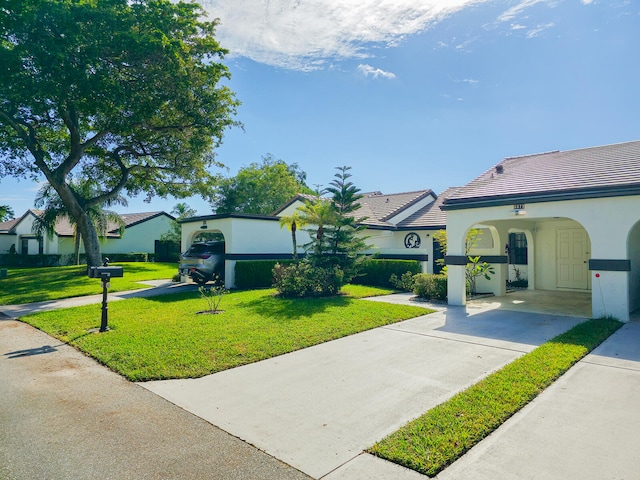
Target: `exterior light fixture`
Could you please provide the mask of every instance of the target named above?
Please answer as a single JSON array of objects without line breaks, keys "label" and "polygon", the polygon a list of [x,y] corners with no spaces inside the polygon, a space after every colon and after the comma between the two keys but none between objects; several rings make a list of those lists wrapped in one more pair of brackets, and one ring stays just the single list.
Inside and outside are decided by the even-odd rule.
[{"label": "exterior light fixture", "polygon": [[207,228],[207,225],[206,220],[203,220],[202,224],[200,228],[204,230],[208,229]]},{"label": "exterior light fixture", "polygon": [[516,216],[522,216],[526,215],[526,212],[524,204],[517,204],[513,206],[513,209],[511,213]]}]

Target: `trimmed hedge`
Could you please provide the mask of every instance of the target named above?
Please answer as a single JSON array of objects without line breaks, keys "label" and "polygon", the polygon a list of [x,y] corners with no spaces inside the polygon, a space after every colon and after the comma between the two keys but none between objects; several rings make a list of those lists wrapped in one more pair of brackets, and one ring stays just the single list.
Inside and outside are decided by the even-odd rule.
[{"label": "trimmed hedge", "polygon": [[110,262],[150,262],[150,254],[145,252],[133,252],[131,253],[102,253],[103,260],[106,256]]},{"label": "trimmed hedge", "polygon": [[236,262],[235,269],[235,284],[237,289],[268,288],[273,285],[273,270],[276,264],[288,265],[294,262],[291,260],[244,260]]},{"label": "trimmed hedge", "polygon": [[394,287],[390,281],[390,277],[394,274],[399,278],[407,272],[417,274],[421,272],[420,262],[416,260],[394,260],[372,259],[366,262],[361,274],[352,280],[351,283],[364,285],[384,287]]},{"label": "trimmed hedge", "polygon": [[413,277],[414,284],[413,291],[418,297],[433,300],[447,300],[447,276],[440,274],[418,274]]},{"label": "trimmed hedge", "polygon": [[2,254],[0,257],[0,265],[4,267],[32,267],[30,268],[42,267],[59,266],[61,255],[46,254],[48,255],[41,254],[35,255],[9,254]]}]

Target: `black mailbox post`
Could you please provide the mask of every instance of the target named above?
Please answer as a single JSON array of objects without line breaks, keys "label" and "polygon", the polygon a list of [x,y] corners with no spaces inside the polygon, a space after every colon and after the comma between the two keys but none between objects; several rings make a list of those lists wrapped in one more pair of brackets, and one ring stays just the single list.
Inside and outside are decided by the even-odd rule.
[{"label": "black mailbox post", "polygon": [[103,266],[97,267],[89,267],[88,272],[88,276],[91,278],[101,278],[103,289],[102,312],[101,324],[99,332],[104,332],[108,330],[108,289],[110,286],[110,279],[116,277],[123,277],[123,267],[115,266],[108,266],[109,259],[105,258]]}]

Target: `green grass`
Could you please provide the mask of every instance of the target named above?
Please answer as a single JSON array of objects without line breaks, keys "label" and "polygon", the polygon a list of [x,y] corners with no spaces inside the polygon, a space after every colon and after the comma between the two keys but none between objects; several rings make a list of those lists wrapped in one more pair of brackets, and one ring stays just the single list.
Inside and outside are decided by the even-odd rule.
[{"label": "green grass", "polygon": [[518,359],[413,421],[369,449],[370,453],[430,476],[436,475],[497,428],[551,384],[571,367],[619,328],[622,323],[612,319],[598,319],[585,322],[558,336]]},{"label": "green grass", "polygon": [[398,291],[393,289],[379,287],[351,284],[349,284],[342,287],[341,292],[346,295],[353,298],[362,298],[379,296],[392,294],[394,293],[398,293]]},{"label": "green grass", "polygon": [[[101,280],[87,277],[86,266],[68,266],[66,267],[20,268],[10,268],[8,278],[0,280],[0,305],[11,305],[97,294],[102,292]],[[109,291],[114,292],[139,289],[148,286],[137,282],[148,280],[171,279],[177,272],[177,263],[154,263],[132,262],[130,263],[113,263],[124,267],[124,277],[112,279]]]},{"label": "green grass", "polygon": [[275,290],[254,290],[234,292],[224,296],[220,308],[225,311],[220,314],[196,314],[207,308],[206,303],[197,292],[191,292],[118,301],[109,303],[109,325],[113,330],[103,333],[88,333],[89,329],[100,326],[100,304],[25,316],[22,320],[78,348],[132,381],[197,377],[268,358],[373,328],[429,313],[425,308],[365,301],[344,296],[314,299],[283,299],[274,296]]}]

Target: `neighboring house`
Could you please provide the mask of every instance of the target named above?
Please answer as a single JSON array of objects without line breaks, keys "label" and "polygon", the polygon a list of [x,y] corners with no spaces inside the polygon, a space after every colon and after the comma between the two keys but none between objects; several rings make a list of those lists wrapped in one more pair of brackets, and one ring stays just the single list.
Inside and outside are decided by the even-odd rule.
[{"label": "neighboring house", "polygon": [[494,266],[496,274],[483,287],[497,295],[504,295],[510,258],[514,261],[513,240],[510,253],[504,248],[517,233],[520,255],[526,257],[526,273],[529,289],[591,292],[593,317],[612,315],[626,322],[632,312],[640,307],[640,140],[625,143],[566,151],[558,151],[505,159],[468,184],[448,194],[442,207],[447,213],[448,254],[446,260],[448,267],[448,302],[453,305],[462,305],[466,303],[464,266],[467,262],[464,246],[467,231],[474,226],[482,226],[491,236],[480,254]]},{"label": "neighboring house", "polygon": [[[56,223],[55,232],[51,239],[47,236],[39,237],[33,233],[33,225],[37,217],[41,212],[37,210],[29,210],[19,218],[0,223],[0,254],[8,254],[13,244],[16,253],[30,255],[41,254],[74,255],[74,228],[67,219],[61,219]],[[118,226],[114,224],[109,226],[107,235],[101,241],[101,250],[103,254],[142,252],[153,253],[155,248],[155,240],[159,239],[162,234],[170,230],[174,217],[164,212],[150,212],[146,213],[120,214],[125,226],[122,235]],[[85,251],[81,246],[81,252]]]},{"label": "neighboring house", "polygon": [[[367,227],[362,234],[368,237],[366,241],[374,247],[366,253],[377,254],[379,258],[396,259],[411,259],[421,261],[424,273],[439,269],[433,260],[439,256],[439,246],[433,240],[433,233],[445,227],[446,217],[440,209],[441,199],[431,190],[388,194],[377,192],[365,193],[359,201],[360,207],[353,216],[364,219],[359,223]],[[235,263],[239,260],[260,259],[283,259],[292,257],[291,233],[279,225],[280,217],[290,215],[305,202],[306,196],[299,194],[269,216],[226,214],[194,217],[182,220],[182,251],[186,250],[202,231],[223,233],[226,248],[225,285],[233,288]],[[309,235],[300,228],[297,234],[297,243],[301,245],[309,242]]]}]

